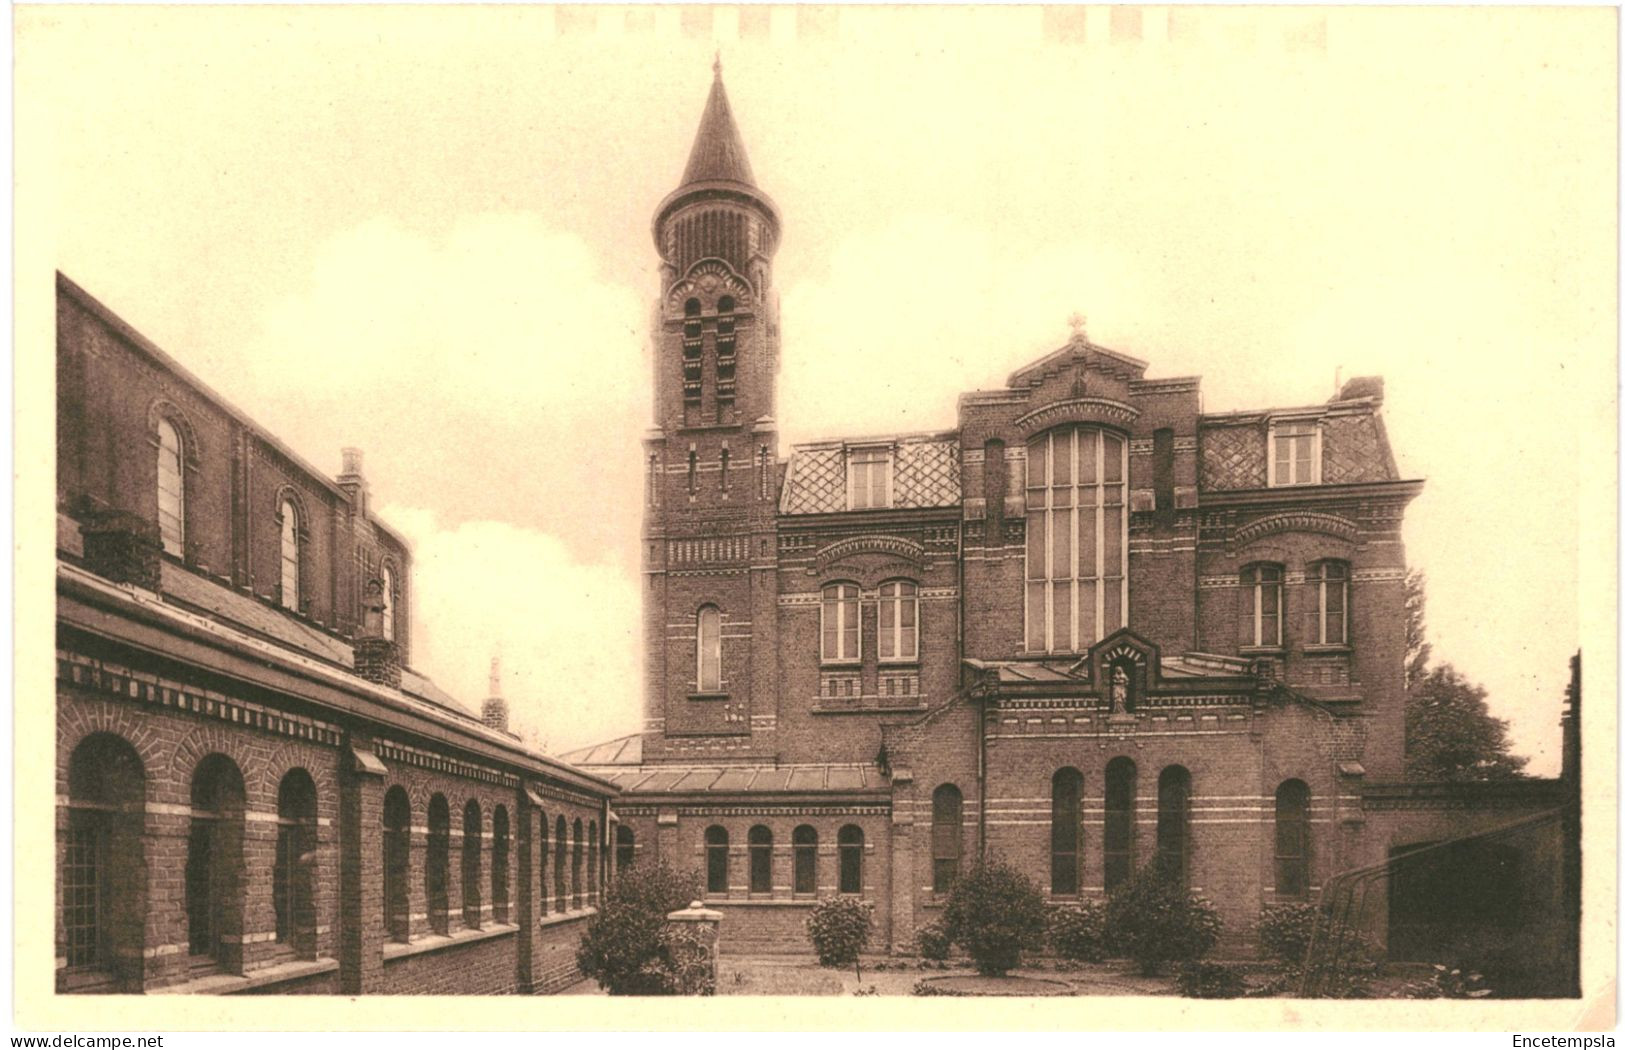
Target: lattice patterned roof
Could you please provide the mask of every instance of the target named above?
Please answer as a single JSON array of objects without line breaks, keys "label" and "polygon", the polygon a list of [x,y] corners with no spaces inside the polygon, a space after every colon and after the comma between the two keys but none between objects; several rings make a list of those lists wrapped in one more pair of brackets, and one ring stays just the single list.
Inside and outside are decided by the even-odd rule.
[{"label": "lattice patterned roof", "polygon": [[850,447],[874,448],[879,444],[890,448],[892,458],[891,507],[901,508],[956,506],[961,499],[958,445],[954,440],[934,437],[908,437],[879,442],[864,442],[859,445],[827,445],[798,447],[793,452],[781,502],[782,514],[830,513],[848,510],[846,458]]}]

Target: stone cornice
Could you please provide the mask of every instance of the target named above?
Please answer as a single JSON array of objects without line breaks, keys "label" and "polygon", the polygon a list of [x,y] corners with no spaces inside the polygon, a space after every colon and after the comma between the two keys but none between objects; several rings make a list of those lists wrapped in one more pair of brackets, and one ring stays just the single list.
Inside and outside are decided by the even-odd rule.
[{"label": "stone cornice", "polygon": [[1082,397],[1053,402],[1017,418],[1013,423],[1024,437],[1029,437],[1055,426],[1068,423],[1087,423],[1104,424],[1126,430],[1139,415],[1139,410],[1123,402],[1097,397]]}]

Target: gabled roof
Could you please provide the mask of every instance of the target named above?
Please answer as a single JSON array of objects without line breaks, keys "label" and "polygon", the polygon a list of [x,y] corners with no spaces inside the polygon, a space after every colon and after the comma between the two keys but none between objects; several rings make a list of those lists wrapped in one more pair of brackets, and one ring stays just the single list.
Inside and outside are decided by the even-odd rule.
[{"label": "gabled roof", "polygon": [[579,766],[636,766],[642,762],[642,735],[638,733],[625,736],[602,743],[573,750],[559,755],[560,760]]},{"label": "gabled roof", "polygon": [[718,64],[714,68],[715,76],[685,170],[681,185],[686,186],[701,182],[724,181],[740,183],[755,189],[754,179],[739,131],[732,115]]}]

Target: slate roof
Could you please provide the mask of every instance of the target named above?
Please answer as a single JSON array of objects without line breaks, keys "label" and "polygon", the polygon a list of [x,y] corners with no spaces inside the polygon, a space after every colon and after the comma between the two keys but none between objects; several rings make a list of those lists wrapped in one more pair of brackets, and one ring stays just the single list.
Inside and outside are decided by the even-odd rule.
[{"label": "slate roof", "polygon": [[845,764],[779,766],[628,766],[601,765],[582,760],[582,754],[612,751],[625,744],[626,738],[563,755],[561,759],[614,783],[624,794],[637,796],[660,795],[697,795],[830,794],[887,793],[890,785],[874,766]]}]

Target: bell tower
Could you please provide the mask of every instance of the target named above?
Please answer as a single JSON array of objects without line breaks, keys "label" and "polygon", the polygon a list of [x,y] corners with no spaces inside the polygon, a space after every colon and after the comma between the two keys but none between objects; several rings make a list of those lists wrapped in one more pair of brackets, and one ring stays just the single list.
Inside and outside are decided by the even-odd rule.
[{"label": "bell tower", "polygon": [[757,186],[724,87],[719,60],[683,176],[654,212],[652,232],[660,263],[660,294],[651,313],[656,419],[645,440],[645,759],[760,757],[773,736],[775,682],[777,438],[773,415],[778,353],[777,299],[772,284],[772,260],[781,236],[778,208]]}]

